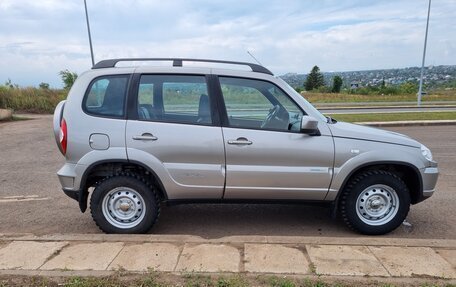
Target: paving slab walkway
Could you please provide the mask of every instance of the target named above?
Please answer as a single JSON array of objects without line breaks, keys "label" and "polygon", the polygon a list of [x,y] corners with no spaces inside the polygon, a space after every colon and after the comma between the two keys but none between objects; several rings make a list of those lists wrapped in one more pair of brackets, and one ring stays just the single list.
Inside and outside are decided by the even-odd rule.
[{"label": "paving slab walkway", "polygon": [[234,273],[241,272],[257,274],[283,274],[398,278],[441,278],[454,281],[456,277],[456,240],[413,240],[362,238],[350,242],[343,238],[328,240],[323,238],[295,237],[230,237],[213,240],[206,240],[201,238],[148,235],[139,236],[93,235],[88,237],[83,235],[50,236],[40,237],[31,236],[13,237],[0,235],[0,274],[18,274],[32,271],[39,274],[45,274],[56,271],[87,271],[112,272],[117,269],[139,272],[151,270],[180,273],[196,272],[209,273]]}]

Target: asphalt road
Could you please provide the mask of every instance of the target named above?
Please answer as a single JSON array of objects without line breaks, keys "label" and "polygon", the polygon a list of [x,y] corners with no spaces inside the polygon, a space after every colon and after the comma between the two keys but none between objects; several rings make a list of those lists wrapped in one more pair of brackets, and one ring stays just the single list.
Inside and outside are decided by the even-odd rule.
[{"label": "asphalt road", "polygon": [[[100,233],[90,216],[90,212],[80,213],[77,202],[65,196],[61,191],[56,172],[65,161],[58,151],[53,137],[50,116],[44,116],[34,120],[0,123],[0,233],[32,233],[38,235],[58,233],[62,234],[77,233]],[[150,232],[158,234],[184,234],[212,238],[235,235],[328,236],[351,237],[360,236],[346,228],[341,220],[332,220],[329,216],[329,210],[323,207],[294,205],[249,205],[245,204],[227,205],[196,205],[164,206],[158,223]],[[419,140],[431,148],[440,167],[441,173],[436,194],[428,200],[411,208],[408,219],[413,228],[401,227],[386,236],[394,237],[456,239],[456,204],[456,125],[448,126],[406,127],[391,128],[391,130],[406,134]]]}]

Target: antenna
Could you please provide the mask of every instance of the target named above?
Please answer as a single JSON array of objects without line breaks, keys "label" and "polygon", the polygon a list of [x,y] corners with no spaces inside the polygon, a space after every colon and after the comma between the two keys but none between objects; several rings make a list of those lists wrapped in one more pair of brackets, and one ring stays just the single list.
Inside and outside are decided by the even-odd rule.
[{"label": "antenna", "polygon": [[251,52],[247,50],[247,52],[259,65],[263,66],[259,60],[257,60],[257,59]]},{"label": "antenna", "polygon": [[88,34],[90,49],[91,55],[92,67],[95,66],[93,50],[92,44],[91,33],[90,29],[88,13],[87,8],[86,0],[84,0],[85,11],[86,19]]}]

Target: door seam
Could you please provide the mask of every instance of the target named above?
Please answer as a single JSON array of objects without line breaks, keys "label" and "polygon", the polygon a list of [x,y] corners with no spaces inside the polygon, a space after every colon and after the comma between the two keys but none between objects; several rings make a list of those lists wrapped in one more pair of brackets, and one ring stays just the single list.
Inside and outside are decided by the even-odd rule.
[{"label": "door seam", "polygon": [[223,127],[220,127],[222,135],[223,146],[224,154],[224,161],[222,165],[222,169],[223,167],[225,171],[223,174],[224,174],[224,179],[223,190],[221,199],[224,199],[225,197],[226,188],[227,174],[227,160],[226,151],[225,138],[223,130]]}]

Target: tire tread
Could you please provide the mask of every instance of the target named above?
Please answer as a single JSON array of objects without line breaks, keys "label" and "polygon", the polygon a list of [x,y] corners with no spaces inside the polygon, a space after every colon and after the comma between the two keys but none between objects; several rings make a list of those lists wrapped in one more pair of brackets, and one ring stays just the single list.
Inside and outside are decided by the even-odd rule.
[{"label": "tire tread", "polygon": [[[340,213],[342,218],[344,222],[351,230],[364,234],[384,234],[384,232],[379,233],[371,232],[367,232],[355,226],[350,219],[348,214],[347,203],[349,199],[350,194],[352,194],[354,189],[358,184],[364,180],[369,177],[378,175],[383,176],[389,176],[401,183],[401,185],[405,187],[405,189],[396,191],[397,192],[404,192],[410,194],[405,183],[401,178],[394,173],[388,171],[380,170],[369,170],[360,173],[350,180],[347,185],[342,192],[341,197],[339,204]],[[407,204],[405,214],[406,215],[408,214],[410,206],[411,205]]]},{"label": "tire tread", "polygon": [[[109,180],[116,177],[123,177],[132,178],[142,182],[146,185],[153,196],[156,206],[156,215],[153,220],[150,224],[150,229],[157,222],[161,212],[160,201],[156,188],[152,183],[148,181],[143,177],[138,174],[134,173],[126,172],[121,172],[108,176],[104,178],[95,184],[94,193],[100,185]],[[106,232],[106,231],[100,223],[98,218],[100,215],[96,213],[96,208],[99,203],[95,201],[95,197],[92,195],[90,199],[90,209],[91,215],[94,220],[96,225],[101,231]],[[138,233],[144,233],[148,231],[146,231]]]}]

